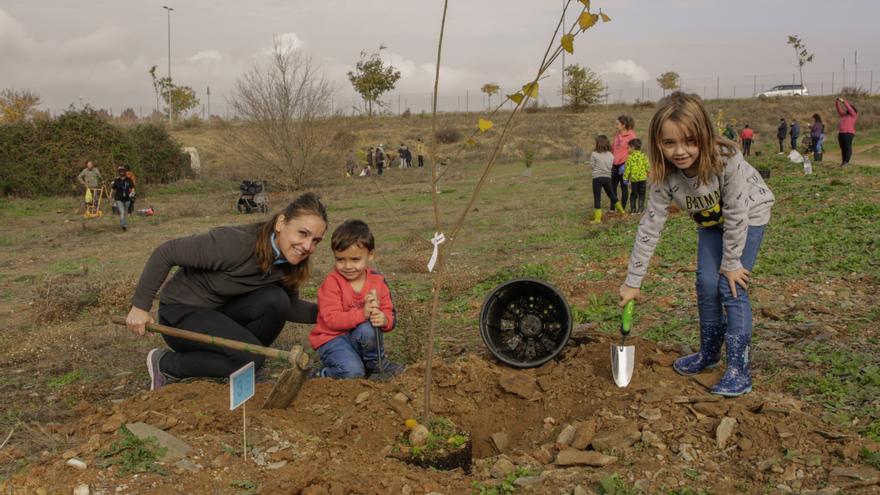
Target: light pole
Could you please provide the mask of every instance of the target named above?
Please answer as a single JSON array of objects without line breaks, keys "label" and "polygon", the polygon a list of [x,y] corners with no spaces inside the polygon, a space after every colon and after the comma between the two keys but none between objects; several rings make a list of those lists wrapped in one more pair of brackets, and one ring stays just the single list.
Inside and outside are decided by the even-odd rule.
[{"label": "light pole", "polygon": [[173,108],[172,103],[173,101],[171,91],[171,85],[172,81],[171,74],[171,43],[170,14],[174,9],[167,6],[162,6],[167,12],[167,18],[168,62],[168,79],[169,85],[167,90],[168,92],[168,101],[169,113],[168,117],[170,126],[172,123]]}]

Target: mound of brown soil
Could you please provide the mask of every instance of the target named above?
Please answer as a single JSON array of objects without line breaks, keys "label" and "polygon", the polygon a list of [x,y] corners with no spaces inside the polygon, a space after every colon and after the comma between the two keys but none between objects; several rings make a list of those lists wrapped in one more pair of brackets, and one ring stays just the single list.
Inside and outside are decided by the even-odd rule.
[{"label": "mound of brown soil", "polygon": [[[143,393],[105,409],[81,403],[77,420],[48,426],[48,433],[73,440],[77,446],[59,455],[46,453],[39,462],[0,484],[0,493],[70,493],[74,486],[88,484],[92,493],[235,493],[374,494],[467,493],[517,478],[514,486],[535,493],[590,493],[603,478],[616,473],[621,483],[649,494],[688,487],[716,493],[766,493],[766,488],[793,493],[831,493],[842,487],[849,493],[877,493],[878,470],[859,463],[859,450],[877,446],[832,430],[813,415],[805,403],[760,389],[739,399],[724,399],[708,394],[706,387],[718,380],[720,371],[690,379],[676,375],[669,366],[679,353],[635,338],[638,363],[630,387],[617,389],[610,376],[610,339],[593,334],[569,345],[561,358],[534,370],[515,370],[471,354],[451,363],[436,362],[433,375],[433,414],[447,416],[472,434],[475,463],[472,474],[426,470],[393,459],[392,447],[407,418],[422,412],[424,363],[413,367],[392,382],[309,380],[295,403],[288,410],[258,410],[271,386],[261,384],[248,410],[248,460],[242,460],[242,411],[228,411],[228,386],[206,381],[170,385],[156,392]],[[102,467],[98,453],[112,445],[118,426],[139,421],[162,429],[193,447],[185,460],[167,463],[168,474],[117,474],[115,466]],[[73,456],[86,462],[83,470],[65,464]]]}]

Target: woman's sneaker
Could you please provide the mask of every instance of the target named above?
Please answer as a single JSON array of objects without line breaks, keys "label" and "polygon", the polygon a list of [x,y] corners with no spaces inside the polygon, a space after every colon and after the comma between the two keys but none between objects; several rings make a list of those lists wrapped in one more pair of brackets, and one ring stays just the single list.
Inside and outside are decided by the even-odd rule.
[{"label": "woman's sneaker", "polygon": [[162,357],[170,351],[162,348],[154,348],[147,354],[147,366],[151,381],[150,390],[156,390],[170,383],[178,381],[178,379],[169,376],[162,372],[160,368],[160,361]]}]

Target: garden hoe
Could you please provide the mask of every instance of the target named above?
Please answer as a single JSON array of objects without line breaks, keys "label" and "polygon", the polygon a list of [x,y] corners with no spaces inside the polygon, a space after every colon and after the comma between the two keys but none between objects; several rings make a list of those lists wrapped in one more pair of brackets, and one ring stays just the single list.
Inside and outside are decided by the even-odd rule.
[{"label": "garden hoe", "polygon": [[[283,409],[288,407],[296,398],[308,376],[310,358],[299,345],[295,345],[289,352],[281,350],[208,335],[158,324],[146,324],[146,330],[152,332],[188,340],[247,352],[288,361],[292,366],[284,370],[263,404],[263,409]],[[125,325],[125,318],[120,316],[112,317],[112,322],[119,325]]]},{"label": "garden hoe", "polygon": [[612,344],[611,351],[612,372],[614,381],[618,387],[626,387],[629,383],[633,375],[635,359],[635,346],[625,346],[625,338],[631,332],[635,300],[630,300],[625,306],[622,313],[620,330],[621,336],[621,345],[616,345]]}]

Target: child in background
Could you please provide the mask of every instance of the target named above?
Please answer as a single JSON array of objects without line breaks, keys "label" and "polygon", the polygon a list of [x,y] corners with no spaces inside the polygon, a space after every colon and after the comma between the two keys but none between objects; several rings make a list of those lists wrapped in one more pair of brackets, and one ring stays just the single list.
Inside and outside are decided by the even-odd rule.
[{"label": "child in background", "polygon": [[628,200],[628,190],[627,186],[623,181],[623,176],[628,155],[629,150],[628,145],[629,141],[636,138],[636,134],[633,130],[634,126],[634,120],[631,116],[625,115],[620,115],[615,122],[615,126],[617,130],[612,143],[613,163],[611,181],[611,189],[616,195],[619,183],[621,193],[619,198],[624,210]]},{"label": "child in background", "polygon": [[754,137],[754,132],[747,123],[743,129],[740,136],[742,145],[743,152],[743,156],[746,157],[750,156],[750,150],[752,142]]},{"label": "child in background", "polygon": [[[359,220],[348,220],[337,227],[330,240],[335,259],[334,270],[327,277],[318,290],[318,313],[317,322],[309,337],[310,344],[317,351],[324,367],[316,371],[313,376],[339,378],[360,378],[370,375],[377,377],[400,374],[405,370],[405,366],[390,362],[384,356],[382,333],[394,330],[396,314],[387,284],[383,276],[369,266],[374,256],[375,240],[366,223]],[[381,360],[383,369],[378,369]]]},{"label": "child in background", "polygon": [[601,193],[603,189],[610,199],[612,207],[623,214],[624,210],[611,186],[611,177],[613,161],[613,156],[609,139],[604,135],[600,135],[596,137],[594,152],[591,153],[590,159],[592,168],[592,186],[594,202],[594,215],[593,224],[601,223],[602,218],[601,201]]},{"label": "child in background", "polygon": [[679,374],[690,375],[719,365],[722,345],[726,342],[727,368],[720,382],[710,390],[714,395],[739,396],[752,390],[749,366],[752,317],[747,288],[775,197],[756,170],[744,160],[733,142],[715,135],[715,129],[702,101],[697,95],[675,92],[660,102],[649,126],[652,193],[648,201],[648,207],[640,222],[625,281],[619,290],[621,307],[639,295],[642,281],[666,220],[670,204],[674,202],[698,223],[696,287],[700,327],[700,351],[677,359],[673,366]]},{"label": "child in background", "polygon": [[641,140],[637,138],[632,140],[628,143],[629,153],[626,163],[625,171],[623,176],[624,182],[630,186],[631,190],[630,202],[631,206],[630,210],[632,214],[642,213],[644,209],[646,197],[646,188],[649,164],[646,156],[641,150]]}]

